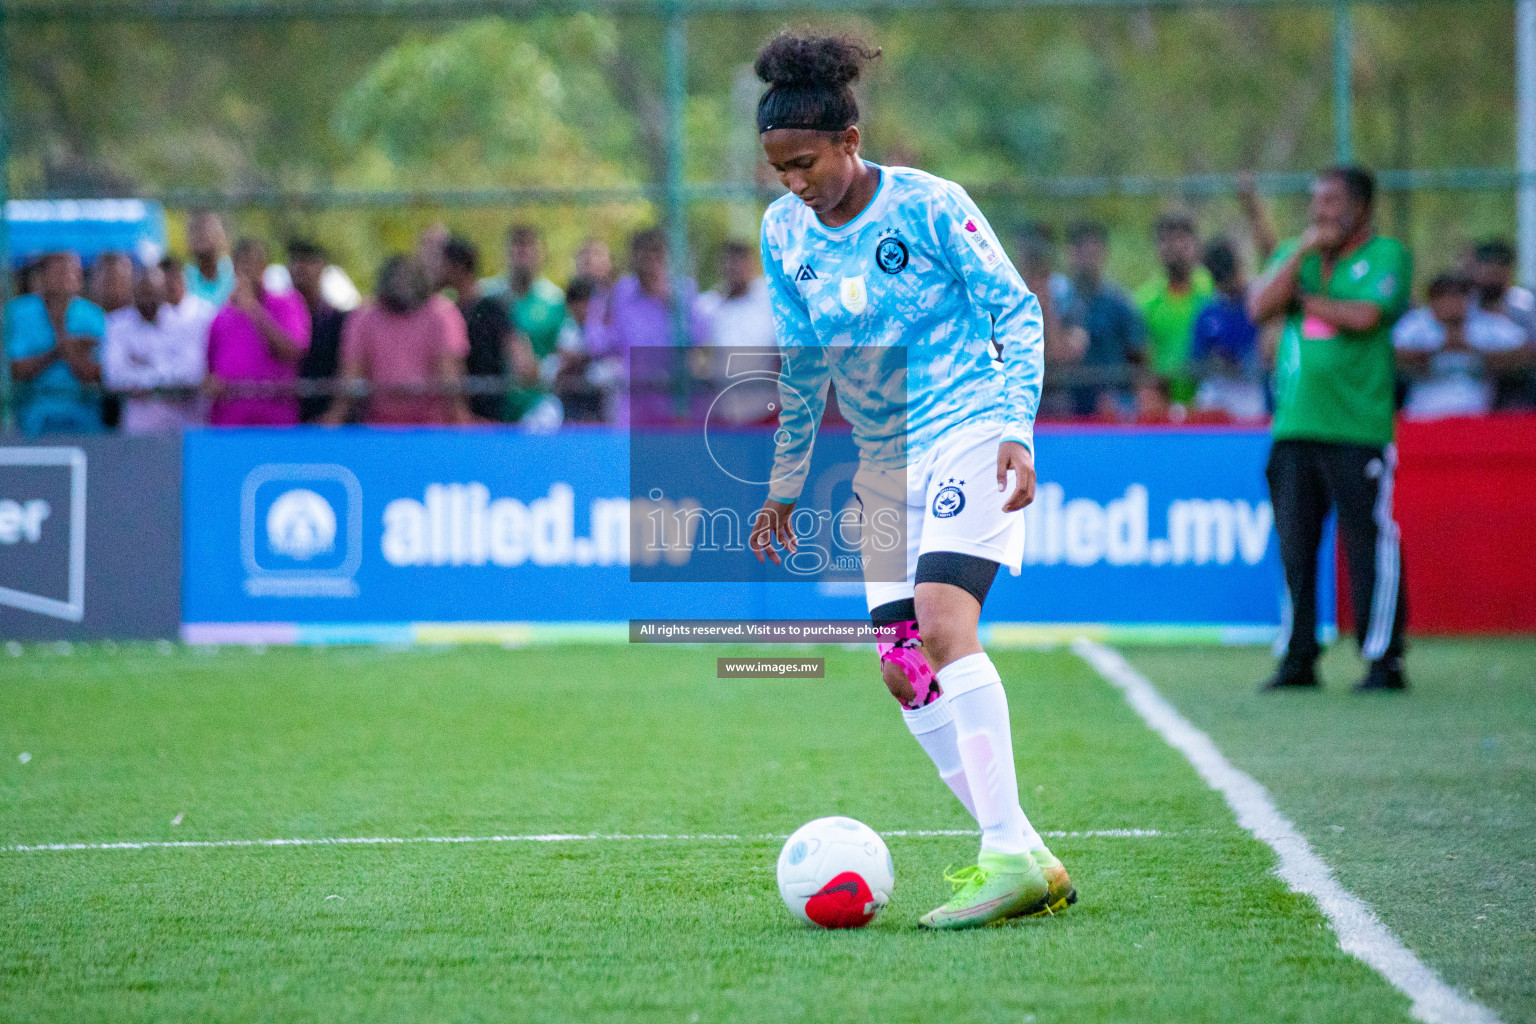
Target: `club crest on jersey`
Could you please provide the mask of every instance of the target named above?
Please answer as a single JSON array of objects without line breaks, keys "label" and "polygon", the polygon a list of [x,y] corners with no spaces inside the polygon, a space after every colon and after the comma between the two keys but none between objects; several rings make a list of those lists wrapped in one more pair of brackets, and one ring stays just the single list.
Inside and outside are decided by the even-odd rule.
[{"label": "club crest on jersey", "polygon": [[893,235],[887,235],[879,240],[876,250],[876,262],[882,271],[891,275],[899,274],[906,266],[909,260],[909,252],[903,241]]},{"label": "club crest on jersey", "polygon": [[965,496],[955,480],[950,479],[939,489],[934,498],[932,508],[934,516],[938,518],[950,518],[959,514],[965,506]]},{"label": "club crest on jersey", "polygon": [[962,226],[961,232],[962,236],[981,261],[985,269],[992,270],[1002,263],[1003,257],[999,247],[990,237],[988,233],[974,217],[967,217]]},{"label": "club crest on jersey", "polygon": [[865,279],[863,275],[852,277],[846,277],[841,280],[840,291],[840,296],[843,307],[856,316],[863,313],[867,306],[868,299]]},{"label": "club crest on jersey", "polygon": [[818,276],[810,264],[807,263],[802,265],[796,274],[794,280],[798,283],[818,280]]}]

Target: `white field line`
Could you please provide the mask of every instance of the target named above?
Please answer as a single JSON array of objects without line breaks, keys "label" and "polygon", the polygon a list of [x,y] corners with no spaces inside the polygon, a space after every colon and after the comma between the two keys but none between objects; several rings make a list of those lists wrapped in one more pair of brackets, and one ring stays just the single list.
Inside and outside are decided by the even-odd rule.
[{"label": "white field line", "polygon": [[[99,843],[56,843],[0,846],[0,853],[20,853],[170,849],[402,845],[425,844],[548,843],[606,841],[651,841],[696,842],[788,839],[788,834],[745,835],[713,833],[672,834],[585,833],[538,834],[477,836],[286,838],[168,841],[126,841]],[[1042,835],[1059,838],[1152,838],[1169,834],[1152,829],[1108,829],[1100,830],[1046,832]],[[893,830],[880,833],[884,837],[907,838],[978,836],[976,830]]]},{"label": "white field line", "polygon": [[1116,651],[1084,638],[1073,643],[1073,650],[1109,682],[1123,692],[1129,704],[1156,733],[1186,757],[1206,783],[1223,796],[1241,826],[1275,850],[1279,858],[1278,874],[1294,891],[1312,896],[1333,927],[1342,949],[1363,961],[1411,999],[1411,1016],[1428,1024],[1500,1024],[1496,1014],[1450,987],[1395,936],[1366,903],[1345,889],[1295,826],[1280,813],[1262,784],[1233,765],[1207,735],[1182,716],[1150,683]]}]

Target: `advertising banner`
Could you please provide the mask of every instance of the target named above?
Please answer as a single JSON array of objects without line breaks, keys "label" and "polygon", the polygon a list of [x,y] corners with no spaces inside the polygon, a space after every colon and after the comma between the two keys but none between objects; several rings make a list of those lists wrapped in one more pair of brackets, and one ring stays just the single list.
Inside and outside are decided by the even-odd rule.
[{"label": "advertising banner", "polygon": [[1396,516],[1402,532],[1402,560],[1408,587],[1409,631],[1414,634],[1536,633],[1536,544],[1529,540],[1536,520],[1536,414],[1505,413],[1488,416],[1401,422],[1398,431],[1398,468],[1395,482]]},{"label": "advertising banner", "polygon": [[126,251],[141,263],[157,261],[165,250],[166,234],[164,210],[159,203],[137,199],[82,199],[78,200],[10,200],[4,205],[9,232],[9,253],[13,266],[19,266],[44,253],[63,250],[75,251],[88,267],[104,251]]},{"label": "advertising banner", "polygon": [[[986,606],[987,617],[997,621],[1086,623],[1216,625],[1233,628],[1232,638],[1264,636],[1278,627],[1283,583],[1273,517],[1264,475],[1270,440],[1267,431],[1246,429],[1078,428],[1042,428],[1037,440],[1040,481],[1034,503],[1025,509],[1026,543],[1021,575],[1001,576]],[[1333,538],[1330,524],[1320,553],[1319,620],[1330,633],[1334,619]]]},{"label": "advertising banner", "polygon": [[181,541],[181,444],[179,438],[90,437],[0,446],[0,639],[15,640],[151,639],[176,637],[180,619]]},{"label": "advertising banner", "polygon": [[[194,430],[185,439],[184,637],[194,641],[332,642],[491,639],[515,642],[642,618],[860,619],[865,613],[862,585],[851,580],[654,582],[630,574],[631,540],[652,522],[658,509],[631,518],[629,434],[592,427],[539,437],[510,430]],[[1262,474],[1269,439],[1261,431],[1186,431],[1042,430],[1038,443],[1042,485],[1029,517],[1022,573],[1001,573],[985,609],[994,628],[1092,623],[1153,632],[1204,630],[1216,638],[1253,639],[1272,634],[1278,623],[1281,583],[1273,524]],[[690,505],[685,480],[666,494],[672,512]],[[816,463],[831,459],[848,446],[819,438]],[[1331,580],[1321,615],[1332,622]]]}]

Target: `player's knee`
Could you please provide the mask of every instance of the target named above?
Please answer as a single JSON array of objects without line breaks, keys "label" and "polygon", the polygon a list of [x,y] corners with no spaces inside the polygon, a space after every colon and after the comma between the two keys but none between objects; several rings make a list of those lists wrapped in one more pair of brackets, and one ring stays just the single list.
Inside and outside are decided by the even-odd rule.
[{"label": "player's knee", "polygon": [[924,647],[932,665],[943,666],[980,649],[975,616],[967,610],[954,608],[945,603],[935,602],[932,607],[925,606],[920,610]]},{"label": "player's knee", "polygon": [[914,602],[926,649],[933,665],[941,667],[980,650],[977,631],[980,612],[998,568],[998,563],[983,558],[951,552],[930,552],[920,556],[917,567]]},{"label": "player's knee", "polygon": [[962,630],[958,628],[958,624],[943,617],[937,617],[937,621],[924,630],[925,645],[934,662],[939,665],[946,665],[960,655],[956,653],[961,647]]},{"label": "player's knee", "polygon": [[937,700],[942,691],[922,648],[923,642],[918,632],[915,619],[896,624],[901,637],[893,643],[879,644],[882,678],[891,693],[905,709],[915,710]]},{"label": "player's knee", "polygon": [[889,660],[881,660],[881,667],[882,679],[892,696],[905,706],[912,704],[915,697],[915,688],[912,680],[901,666]]}]

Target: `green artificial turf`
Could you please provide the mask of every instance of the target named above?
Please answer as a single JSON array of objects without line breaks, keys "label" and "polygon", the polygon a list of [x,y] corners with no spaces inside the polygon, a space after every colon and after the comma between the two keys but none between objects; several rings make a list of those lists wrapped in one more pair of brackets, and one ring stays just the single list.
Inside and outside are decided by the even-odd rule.
[{"label": "green artificial turf", "polygon": [[890,838],[898,879],[891,907],[866,931],[826,933],[796,925],[777,896],[773,870],[780,836],[817,815],[848,813],[881,830],[966,828],[971,825],[904,728],[867,651],[827,650],[826,680],[717,680],[714,661],[725,649],[597,647],[536,649],[187,651],[34,649],[0,661],[0,847],[43,842],[567,833],[738,833],[743,839],[641,839],[540,843],[0,852],[0,1019],[7,1021],[265,1020],[282,1021],[1008,1021],[1406,1021],[1407,1000],[1339,948],[1316,908],[1273,877],[1273,854],[1238,828],[1220,799],[1128,710],[1117,693],[1068,652],[997,654],[1010,691],[1024,805],[1041,830],[1157,829],[1156,838],[1053,838],[1083,897],[1067,914],[979,932],[935,935],[917,930],[915,917],[948,895],[940,872],[975,856],[974,837]]},{"label": "green artificial turf", "polygon": [[1267,652],[1253,649],[1134,650],[1130,659],[1236,763],[1261,781],[1347,887],[1373,906],[1391,929],[1446,979],[1499,1012],[1507,1024],[1536,1020],[1536,640],[1418,641],[1407,657],[1410,693],[1353,695],[1349,687],[1364,671],[1348,644],[1338,644],[1320,666],[1326,685],[1321,691],[1260,694],[1253,687],[1272,667]]}]

